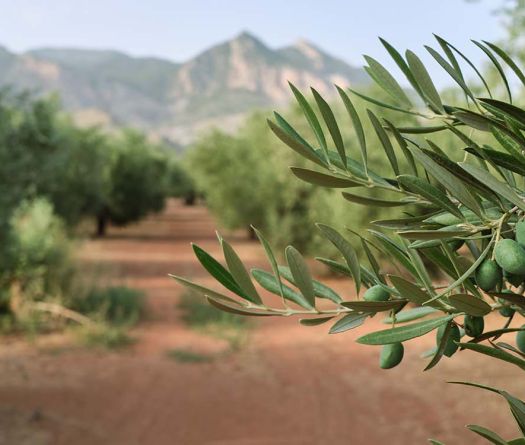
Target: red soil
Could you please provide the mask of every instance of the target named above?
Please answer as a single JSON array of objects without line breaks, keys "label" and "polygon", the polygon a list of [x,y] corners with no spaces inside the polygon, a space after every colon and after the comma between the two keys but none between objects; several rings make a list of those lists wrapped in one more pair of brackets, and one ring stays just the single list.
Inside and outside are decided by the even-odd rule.
[{"label": "red soil", "polygon": [[[223,355],[210,363],[180,363],[166,356],[166,351],[176,348],[191,348],[198,351],[213,352],[227,349],[224,341],[187,329],[180,320],[175,305],[182,288],[167,277],[168,272],[189,276],[211,283],[193,258],[189,241],[195,241],[204,248],[219,255],[212,220],[203,207],[187,208],[173,202],[164,213],[127,229],[111,229],[107,239],[87,242],[82,248],[81,257],[87,263],[96,263],[114,281],[143,289],[147,292],[150,317],[132,332],[138,343],[120,352],[95,351],[74,347],[65,335],[49,336],[32,343],[22,340],[6,340],[0,350],[0,444],[26,445],[127,445],[142,444],[212,445],[424,444],[429,436],[450,445],[487,443],[463,428],[466,423],[477,423],[494,429],[508,439],[519,435],[504,402],[495,395],[476,389],[445,384],[446,380],[468,380],[504,388],[523,397],[522,374],[514,367],[467,352],[442,361],[433,371],[421,373],[427,362],[418,356],[434,343],[431,335],[407,343],[405,362],[391,371],[378,369],[378,348],[357,345],[354,341],[364,330],[329,336],[326,325],[308,328],[298,325],[297,320],[271,318],[257,321],[249,336],[249,341],[240,351]],[[228,237],[249,265],[264,264],[264,255],[258,245],[238,237]],[[348,281],[334,281],[334,285],[343,293],[352,292]],[[364,329],[381,328],[378,319]]]}]

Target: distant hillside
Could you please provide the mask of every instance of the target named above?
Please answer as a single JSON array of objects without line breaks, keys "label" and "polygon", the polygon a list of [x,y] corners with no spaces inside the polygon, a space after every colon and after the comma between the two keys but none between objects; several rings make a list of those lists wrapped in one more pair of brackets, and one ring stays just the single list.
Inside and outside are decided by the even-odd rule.
[{"label": "distant hillside", "polygon": [[137,58],[115,51],[51,48],[35,49],[22,54],[15,54],[0,46],[0,86],[12,86],[18,90],[30,89],[39,93],[57,92],[66,108],[83,124],[101,124],[108,127],[136,126],[158,137],[168,139],[178,144],[184,144],[191,140],[196,130],[211,125],[220,125],[226,128],[234,127],[243,115],[254,108],[284,105],[290,100],[288,79],[301,88],[313,86],[323,93],[333,94],[333,82],[343,85],[367,83],[366,74],[305,41],[280,49],[271,49],[250,33],[243,33],[233,39],[210,48],[189,61],[180,64],[156,58]]}]

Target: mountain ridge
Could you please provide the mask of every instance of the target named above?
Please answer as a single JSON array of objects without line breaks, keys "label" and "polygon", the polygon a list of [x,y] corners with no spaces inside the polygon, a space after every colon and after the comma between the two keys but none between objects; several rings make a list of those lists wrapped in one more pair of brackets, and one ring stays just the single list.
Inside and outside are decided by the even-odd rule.
[{"label": "mountain ridge", "polygon": [[63,48],[46,47],[32,49],[18,54],[0,46],[0,86],[9,86],[17,90],[30,90],[40,94],[58,93],[66,109],[72,113],[77,122],[83,125],[100,125],[110,128],[125,126],[137,127],[156,137],[184,145],[190,142],[198,130],[211,125],[218,125],[227,129],[233,129],[247,112],[257,108],[284,106],[290,101],[289,80],[301,88],[313,86],[323,94],[333,95],[333,83],[344,85],[368,83],[365,72],[328,53],[312,43],[302,39],[291,45],[275,49],[268,46],[260,39],[251,33],[244,31],[233,38],[216,44],[185,61],[177,62],[157,57],[131,56],[121,51],[109,49]]}]

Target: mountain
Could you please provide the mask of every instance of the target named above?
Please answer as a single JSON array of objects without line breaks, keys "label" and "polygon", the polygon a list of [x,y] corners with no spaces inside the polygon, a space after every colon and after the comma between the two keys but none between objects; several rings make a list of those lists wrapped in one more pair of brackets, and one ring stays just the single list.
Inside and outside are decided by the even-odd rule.
[{"label": "mountain", "polygon": [[83,125],[99,124],[107,127],[132,126],[138,127],[159,138],[167,139],[179,144],[187,144],[199,129],[213,124],[228,129],[235,127],[246,113],[255,108],[285,106],[290,100],[289,80],[301,88],[313,86],[326,95],[334,94],[333,84],[346,85],[367,83],[367,77],[363,70],[353,67],[304,40],[286,48],[273,49],[251,34],[244,32],[233,39],[217,45],[181,64],[157,58],[132,57],[118,51],[63,48],[40,48],[17,55],[0,46],[0,86],[9,86],[16,90],[31,90],[39,94],[58,93],[66,109]]}]

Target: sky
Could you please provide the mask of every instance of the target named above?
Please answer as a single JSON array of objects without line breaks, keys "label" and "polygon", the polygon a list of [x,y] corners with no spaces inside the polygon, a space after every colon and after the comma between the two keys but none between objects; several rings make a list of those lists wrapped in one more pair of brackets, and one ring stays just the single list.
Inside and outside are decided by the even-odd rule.
[{"label": "sky", "polygon": [[[272,47],[286,46],[301,38],[309,40],[325,50],[354,65],[360,65],[364,53],[384,61],[388,58],[377,38],[382,36],[400,49],[410,48],[420,54],[424,53],[423,45],[433,43],[432,33],[437,33],[464,50],[475,62],[483,59],[482,53],[469,43],[469,39],[499,40],[504,34],[500,16],[493,14],[506,0],[481,0],[477,1],[453,0],[268,0],[260,1],[238,0],[139,0],[0,0],[0,44],[17,53],[36,47],[75,47],[118,50],[137,56],[156,56],[175,61],[185,61],[213,45],[233,37],[243,31],[250,31]],[[446,74],[437,79],[438,83],[445,82]]]}]

